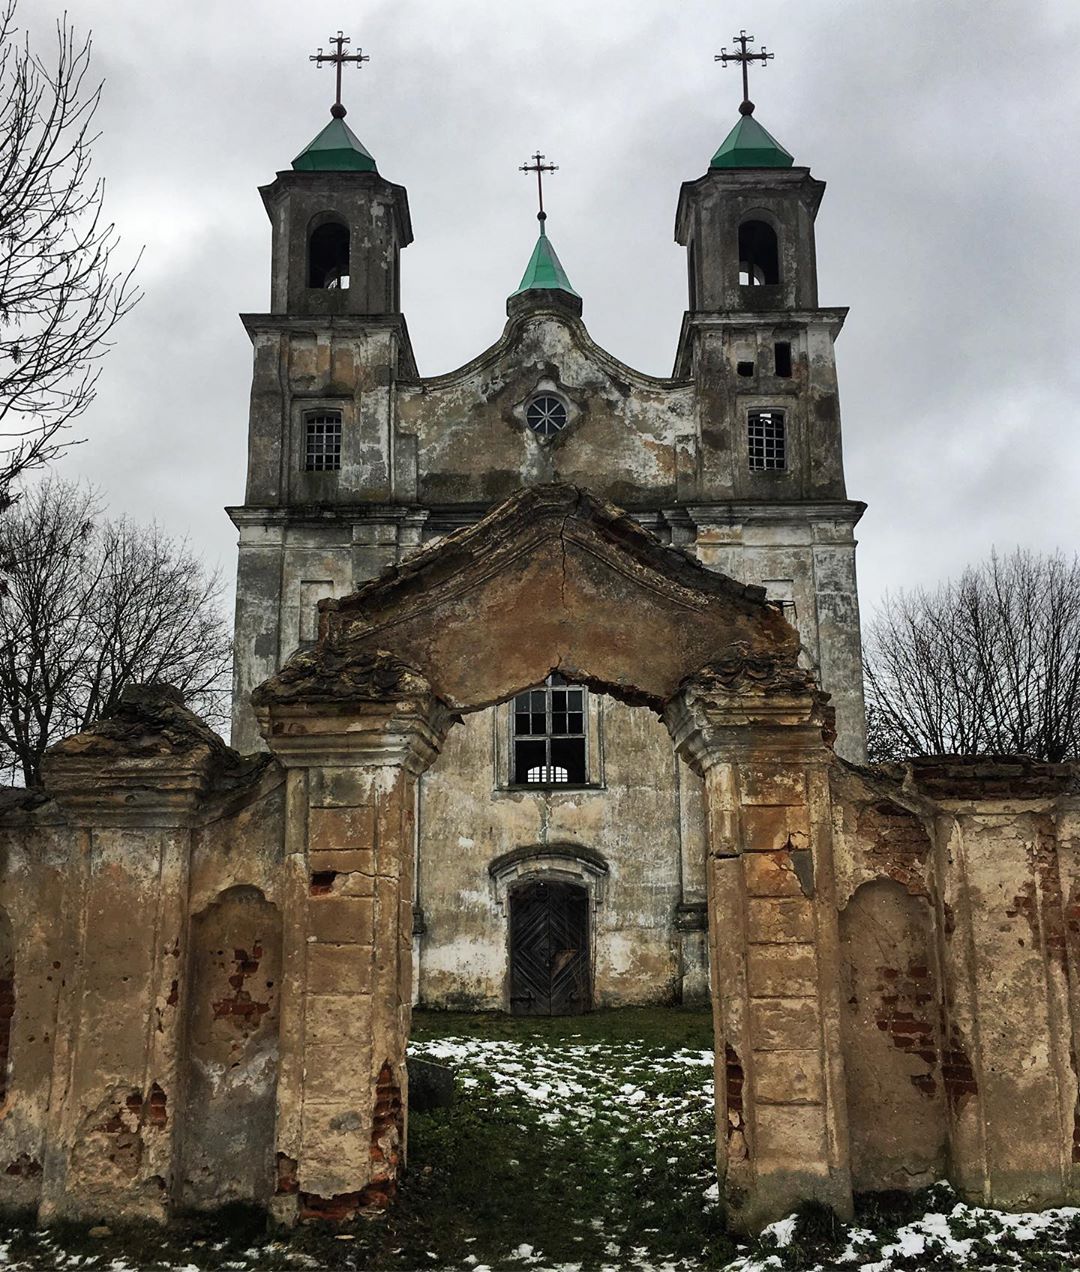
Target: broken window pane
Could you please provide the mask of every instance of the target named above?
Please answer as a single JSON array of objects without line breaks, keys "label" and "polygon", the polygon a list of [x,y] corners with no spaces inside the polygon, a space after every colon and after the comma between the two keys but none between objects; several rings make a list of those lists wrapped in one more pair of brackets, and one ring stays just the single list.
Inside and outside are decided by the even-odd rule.
[{"label": "broken window pane", "polygon": [[513,770],[511,779],[514,783],[544,786],[556,784],[584,784],[587,780],[585,721],[585,689],[568,685],[562,676],[552,672],[543,687],[523,692],[514,701],[511,714]]}]

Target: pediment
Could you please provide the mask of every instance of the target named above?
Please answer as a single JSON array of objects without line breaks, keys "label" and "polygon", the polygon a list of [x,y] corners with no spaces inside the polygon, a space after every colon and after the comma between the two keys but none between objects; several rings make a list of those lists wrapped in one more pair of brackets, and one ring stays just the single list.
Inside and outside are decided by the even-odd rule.
[{"label": "pediment", "polygon": [[687,678],[703,667],[734,658],[796,666],[799,638],[761,589],[708,570],[682,550],[666,546],[626,514],[575,486],[546,484],[520,491],[472,526],[440,541],[347,597],[321,602],[320,650],[346,661],[365,652],[388,651],[422,676],[452,711],[469,711],[496,703],[543,679],[552,669],[627,701],[660,710]]},{"label": "pediment", "polygon": [[[681,457],[696,433],[693,384],[649,376],[624,365],[593,342],[581,321],[565,313],[543,310],[514,316],[498,342],[465,367],[400,388],[395,427],[416,441],[418,501],[430,505],[497,502],[526,485],[556,483],[586,486],[603,473],[604,491],[622,504],[665,504],[676,500]],[[527,426],[528,403],[548,393],[562,401],[569,424],[555,436],[538,434]]]}]

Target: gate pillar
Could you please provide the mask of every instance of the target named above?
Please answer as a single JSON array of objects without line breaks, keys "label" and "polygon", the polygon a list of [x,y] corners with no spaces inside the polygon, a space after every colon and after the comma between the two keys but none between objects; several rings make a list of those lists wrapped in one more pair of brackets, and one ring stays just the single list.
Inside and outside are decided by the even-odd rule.
[{"label": "gate pillar", "polygon": [[384,1204],[394,1192],[404,1151],[407,1090],[405,1055],[410,1015],[416,780],[434,759],[453,719],[423,678],[386,653],[368,653],[347,663],[338,653],[324,649],[300,656],[252,695],[259,723],[270,749],[287,770],[283,916],[284,936],[276,1142],[278,1177],[272,1212],[285,1224],[307,1217],[341,1220],[365,1206]]},{"label": "gate pillar", "polygon": [[734,1227],[757,1230],[807,1198],[818,1198],[849,1216],[852,1202],[839,1024],[837,915],[834,891],[828,766],[831,762],[831,711],[807,672],[761,660],[735,659],[698,674],[669,702],[664,715],[678,752],[705,780],[709,933],[716,1046],[717,1157],[721,1191]]}]

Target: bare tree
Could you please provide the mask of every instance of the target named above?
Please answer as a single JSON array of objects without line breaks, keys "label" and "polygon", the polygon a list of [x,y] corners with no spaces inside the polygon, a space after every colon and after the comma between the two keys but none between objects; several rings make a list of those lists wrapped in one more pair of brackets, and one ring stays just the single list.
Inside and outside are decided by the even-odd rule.
[{"label": "bare tree", "polygon": [[977,753],[1020,753],[1055,762],[1080,755],[1080,559],[1018,551],[1004,558],[997,556],[932,592],[921,590],[887,598],[866,632],[865,651],[869,750],[874,760],[893,759],[912,754]]},{"label": "bare tree", "polygon": [[53,741],[81,730],[117,703],[126,684],[166,680],[183,691],[190,705],[218,728],[226,721],[232,644],[220,605],[222,588],[218,573],[207,573],[183,542],[170,539],[157,528],[104,519],[92,490],[50,479],[31,487],[0,521],[0,763],[28,786],[38,782],[42,754]]},{"label": "bare tree", "polygon": [[16,26],[16,0],[0,1],[0,512],[12,501],[12,483],[26,471],[55,459],[72,441],[67,432],[95,398],[101,360],[114,325],[138,300],[131,271],[115,267],[116,230],[103,216],[103,182],[91,174],[91,148],[97,135],[93,130],[102,85],[89,82],[91,38],[79,38],[65,16],[56,26],[56,58],[50,65],[31,51],[29,40]]}]

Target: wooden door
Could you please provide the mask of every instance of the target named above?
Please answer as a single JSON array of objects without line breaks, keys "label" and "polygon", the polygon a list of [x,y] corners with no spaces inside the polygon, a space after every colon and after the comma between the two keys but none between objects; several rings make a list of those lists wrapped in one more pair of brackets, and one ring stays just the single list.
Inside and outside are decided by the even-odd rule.
[{"label": "wooden door", "polygon": [[512,1013],[527,1015],[560,1015],[584,1012],[591,1008],[591,982],[589,952],[588,897],[586,889],[578,885],[554,881],[537,881],[512,890],[510,894],[510,1003]]}]

